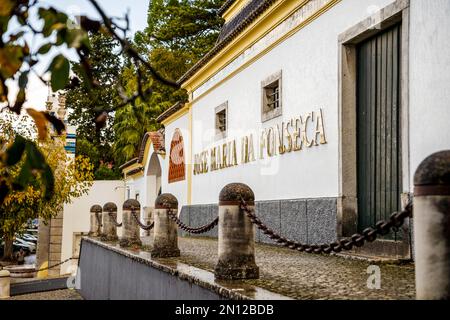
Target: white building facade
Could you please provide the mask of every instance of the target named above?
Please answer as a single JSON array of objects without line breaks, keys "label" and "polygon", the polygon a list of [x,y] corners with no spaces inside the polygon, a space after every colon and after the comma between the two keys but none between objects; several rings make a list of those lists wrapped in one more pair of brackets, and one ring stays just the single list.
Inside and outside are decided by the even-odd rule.
[{"label": "white building facade", "polygon": [[[175,194],[180,205],[182,220],[194,226],[206,224],[217,215],[217,204],[220,191],[227,183],[238,182],[247,184],[255,193],[257,215],[273,229],[289,239],[312,244],[328,243],[361,231],[406,205],[412,193],[414,172],[422,160],[434,152],[450,148],[450,111],[448,105],[450,98],[450,0],[316,0],[292,1],[286,0],[238,0],[226,2],[221,10],[225,23],[215,47],[178,81],[189,93],[189,102],[176,104],[159,117],[165,132],[147,133],[158,137],[144,137],[140,157],[122,165],[129,191],[128,197],[137,197],[150,213],[156,196],[161,192]],[[411,256],[410,228],[408,224],[398,232],[387,236],[368,248],[369,253],[407,257]],[[256,241],[271,243],[269,239],[258,232]],[[215,236],[217,231],[211,231],[206,235]]]}]

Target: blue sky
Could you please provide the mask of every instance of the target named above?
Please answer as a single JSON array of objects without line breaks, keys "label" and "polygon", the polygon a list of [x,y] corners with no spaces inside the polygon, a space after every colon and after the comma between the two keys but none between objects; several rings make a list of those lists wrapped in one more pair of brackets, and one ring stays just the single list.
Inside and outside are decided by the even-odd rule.
[{"label": "blue sky", "polygon": [[[149,0],[98,0],[99,4],[109,16],[118,17],[123,17],[128,11],[130,23],[130,31],[129,38],[137,31],[143,30],[146,26],[147,22],[147,15]],[[69,14],[69,16],[86,15],[94,19],[100,19],[92,5],[86,0],[42,0],[38,2],[43,6],[52,6],[64,12]],[[27,93],[27,100],[24,106],[39,109],[44,109],[48,91],[46,87],[36,76],[30,77]],[[49,56],[41,60],[36,69],[40,73],[45,72],[53,57],[61,52],[61,49],[50,51]],[[43,44],[40,38],[30,39],[30,44],[31,48],[36,50]],[[17,91],[17,84],[9,81],[8,85],[10,89],[10,97],[14,97]],[[62,49],[63,53],[73,59],[77,56],[72,52],[66,49]]]}]

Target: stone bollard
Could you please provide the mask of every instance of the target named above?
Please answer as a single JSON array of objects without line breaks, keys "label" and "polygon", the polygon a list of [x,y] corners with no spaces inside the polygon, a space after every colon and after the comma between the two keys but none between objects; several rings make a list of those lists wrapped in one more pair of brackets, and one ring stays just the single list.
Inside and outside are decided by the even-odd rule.
[{"label": "stone bollard", "polygon": [[132,216],[132,210],[139,216],[140,209],[140,205],[138,201],[133,199],[129,199],[124,202],[123,206],[122,231],[122,237],[119,243],[121,247],[127,247],[135,245],[141,246],[142,244],[140,237],[140,231],[139,226],[136,221]]},{"label": "stone bollard", "polygon": [[413,210],[414,224],[415,263],[416,281],[416,298],[423,300],[450,300],[450,294],[450,151],[442,151],[431,155],[420,164],[414,176],[414,206]]},{"label": "stone bollard", "polygon": [[240,183],[232,183],[224,187],[221,191],[219,197],[218,254],[218,261],[215,267],[215,277],[218,279],[255,279],[259,278],[259,268],[255,262],[255,252],[254,243],[255,231],[254,226],[251,221],[240,208],[241,198],[245,201],[250,209],[254,209],[254,196],[253,192],[247,185]]},{"label": "stone bollard", "polygon": [[158,196],[155,202],[154,225],[154,235],[153,248],[151,252],[151,257],[158,257],[162,258],[167,257],[176,257],[180,256],[180,251],[178,247],[178,228],[176,222],[170,219],[168,212],[170,208],[174,214],[177,215],[178,205],[178,200],[171,194],[165,193]]},{"label": "stone bollard", "polygon": [[0,270],[0,299],[5,299],[10,297],[10,272],[6,270]]},{"label": "stone bollard", "polygon": [[90,210],[90,230],[88,235],[90,236],[97,237],[101,235],[101,224],[102,218],[101,220],[102,207],[99,205],[93,205]]},{"label": "stone bollard", "polygon": [[114,241],[118,240],[117,231],[117,227],[116,223],[117,217],[117,205],[112,202],[107,202],[103,207],[103,217],[102,240],[107,241]]}]

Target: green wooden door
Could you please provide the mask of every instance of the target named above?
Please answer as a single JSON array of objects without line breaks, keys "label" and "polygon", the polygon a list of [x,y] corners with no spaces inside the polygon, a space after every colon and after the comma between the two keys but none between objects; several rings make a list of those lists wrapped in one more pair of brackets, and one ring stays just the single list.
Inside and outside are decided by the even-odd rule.
[{"label": "green wooden door", "polygon": [[379,220],[388,219],[391,213],[398,210],[400,206],[401,180],[400,107],[400,49],[401,25],[392,28],[366,41],[358,46],[357,109],[357,159],[358,211],[358,230],[362,231],[369,226],[373,226]]}]

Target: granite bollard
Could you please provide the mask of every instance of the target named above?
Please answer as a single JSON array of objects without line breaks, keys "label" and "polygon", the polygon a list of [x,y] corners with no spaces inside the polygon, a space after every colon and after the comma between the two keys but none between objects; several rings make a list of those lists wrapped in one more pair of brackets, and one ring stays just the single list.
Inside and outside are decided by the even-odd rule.
[{"label": "granite bollard", "polygon": [[180,251],[178,247],[178,228],[176,222],[171,219],[169,213],[170,209],[174,215],[177,215],[178,207],[178,200],[171,194],[165,193],[158,196],[155,202],[154,225],[154,235],[153,248],[151,252],[151,257],[175,257],[180,256]]},{"label": "granite bollard", "polygon": [[112,202],[107,202],[103,207],[103,217],[102,240],[105,241],[116,241],[118,240],[117,231],[117,227],[116,223],[117,219],[117,205]]},{"label": "granite bollard", "polygon": [[421,163],[416,171],[414,178],[414,229],[416,285],[416,298],[422,300],[450,300],[450,294],[450,150],[433,153]]},{"label": "granite bollard", "polygon": [[122,225],[122,236],[119,242],[121,247],[138,246],[142,245],[140,238],[140,232],[139,225],[133,217],[133,211],[138,217],[140,210],[140,204],[137,200],[129,199],[124,202],[123,206]]},{"label": "granite bollard", "polygon": [[255,229],[253,224],[244,211],[240,209],[241,200],[245,201],[249,209],[254,210],[254,193],[247,185],[240,183],[233,183],[225,186],[221,191],[219,197],[218,261],[215,267],[215,277],[218,279],[226,279],[230,280],[239,279],[255,279],[259,278],[259,268],[255,262],[255,250],[254,246],[255,238]]},{"label": "granite bollard", "polygon": [[102,207],[99,205],[93,205],[90,209],[90,227],[89,236],[97,237],[101,235],[101,224],[102,226],[101,219]]}]

